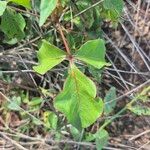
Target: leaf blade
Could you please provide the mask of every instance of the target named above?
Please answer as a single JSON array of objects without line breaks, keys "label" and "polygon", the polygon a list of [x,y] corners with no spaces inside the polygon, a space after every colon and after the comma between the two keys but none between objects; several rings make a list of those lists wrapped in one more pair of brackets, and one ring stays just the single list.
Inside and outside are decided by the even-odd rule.
[{"label": "leaf blade", "polygon": [[96,144],[97,150],[102,150],[104,146],[106,146],[108,142],[109,135],[107,131],[105,129],[101,129],[97,131],[94,136],[95,136],[96,140]]},{"label": "leaf blade", "polygon": [[41,26],[45,23],[46,19],[47,19],[56,7],[57,5],[57,0],[42,0],[40,6],[40,16],[39,25]]},{"label": "leaf blade", "polygon": [[104,42],[102,39],[96,39],[98,40],[93,40],[89,41],[82,45],[78,51],[77,51],[75,55],[77,59],[81,60],[99,69],[105,66],[105,65],[109,65],[107,62],[106,64],[105,57],[106,50]]},{"label": "leaf blade", "polygon": [[26,23],[23,17],[20,13],[17,13],[11,9],[7,8],[3,14],[1,18],[1,21],[0,28],[4,33],[7,37],[7,38],[11,40],[11,39],[16,38],[18,40],[19,40],[23,39],[25,35],[24,30]]},{"label": "leaf blade", "polygon": [[31,5],[30,0],[9,0],[9,2],[13,2],[17,4],[27,8],[30,9],[31,9]]},{"label": "leaf blade", "polygon": [[64,113],[70,123],[74,126],[80,130],[81,128],[85,128],[89,126],[96,121],[97,118],[102,114],[103,108],[103,103],[101,99],[94,98],[96,97],[96,88],[93,82],[81,72],[74,66],[71,70],[67,79],[66,80],[64,87],[64,89],[55,99],[54,104],[55,108],[59,110],[60,112]]},{"label": "leaf blade", "polygon": [[0,16],[2,16],[6,8],[7,4],[7,2],[5,1],[0,1]]},{"label": "leaf blade", "polygon": [[104,100],[105,103],[104,114],[109,115],[107,114],[111,113],[116,105],[116,100],[115,100],[117,96],[116,95],[116,88],[115,87],[111,87],[108,92],[107,92],[105,97]]},{"label": "leaf blade", "polygon": [[47,71],[51,69],[55,66],[62,62],[65,58],[66,57],[66,53],[53,45],[49,43],[45,40],[44,39],[41,47],[38,52],[38,56],[39,64],[38,66],[34,66],[33,69],[40,74],[42,74],[42,75],[46,73]]}]

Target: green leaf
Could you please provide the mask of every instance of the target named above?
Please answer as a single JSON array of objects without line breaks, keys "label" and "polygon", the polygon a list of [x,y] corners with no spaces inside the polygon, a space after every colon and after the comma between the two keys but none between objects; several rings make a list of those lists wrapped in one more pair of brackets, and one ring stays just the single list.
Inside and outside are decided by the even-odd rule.
[{"label": "green leaf", "polygon": [[146,106],[142,106],[136,105],[137,106],[132,106],[128,107],[128,109],[137,115],[142,115],[149,116],[150,114],[150,108]]},{"label": "green leaf", "polygon": [[109,135],[107,131],[103,129],[101,131],[101,129],[97,131],[95,135],[96,141],[96,146],[97,150],[102,150],[103,147],[107,145],[108,141]]},{"label": "green leaf", "polygon": [[[80,16],[79,18],[81,22],[80,21],[80,27],[82,28],[86,27],[86,28],[90,29],[94,22],[95,17],[94,19],[93,9],[88,10],[86,13],[83,13],[83,17],[82,20]],[[79,11],[83,11],[84,10],[92,5],[92,1],[90,0],[80,0],[76,2],[76,5]],[[78,26],[79,28],[79,25],[75,24]]]},{"label": "green leaf", "polygon": [[46,20],[50,15],[56,7],[57,5],[57,1],[59,0],[41,0],[40,9],[40,18],[39,25],[42,26],[45,22]]},{"label": "green leaf", "polygon": [[84,134],[85,138],[84,136],[84,141],[89,142],[96,140],[95,139],[95,135],[89,132],[85,132],[85,136]]},{"label": "green leaf", "polygon": [[4,32],[8,39],[10,39],[17,38],[15,39],[19,40],[23,39],[25,35],[24,30],[26,24],[24,19],[20,13],[17,13],[11,9],[6,9],[4,13],[1,18],[1,21],[0,28],[2,31],[3,32]]},{"label": "green leaf", "polygon": [[2,16],[6,8],[7,4],[7,2],[5,1],[0,1],[0,16]]},{"label": "green leaf", "polygon": [[105,57],[106,50],[104,42],[102,39],[98,39],[96,40],[92,40],[87,42],[83,45],[81,47],[76,53],[75,56],[76,54],[76,58],[85,62],[88,64],[89,64],[99,69],[105,66],[105,65],[109,65],[107,62],[106,64]]},{"label": "green leaf", "polygon": [[78,129],[73,126],[70,126],[70,132],[73,137],[74,140],[78,141],[81,137],[81,133]]},{"label": "green leaf", "polygon": [[116,97],[116,88],[115,87],[111,87],[109,91],[107,93],[104,99],[105,105],[104,109],[104,113],[107,115],[112,112],[114,108],[116,105],[116,99],[115,101]]},{"label": "green leaf", "polygon": [[95,122],[98,117],[102,114],[103,110],[103,103],[101,99],[97,98],[95,98],[96,96],[96,87],[94,83],[79,70],[73,65],[70,70],[69,75],[65,82],[63,91],[57,96],[54,102],[54,107],[63,113],[64,113],[70,123],[78,129],[80,130],[89,126]]},{"label": "green leaf", "polygon": [[120,15],[121,14],[123,10],[124,4],[123,0],[104,0],[103,3],[103,5],[105,9],[114,10]]},{"label": "green leaf", "polygon": [[30,9],[31,9],[31,4],[30,0],[9,0],[9,2],[13,2],[17,4],[27,8]]},{"label": "green leaf", "polygon": [[38,97],[33,97],[35,98],[31,98],[33,99],[27,103],[29,104],[27,105],[32,106],[40,105],[41,104],[43,100],[42,99]]},{"label": "green leaf", "polygon": [[43,115],[44,118],[43,119],[46,126],[46,127],[50,129],[51,128],[56,130],[57,129],[57,125],[58,119],[56,115],[57,114],[52,113],[54,112],[47,111],[45,112],[44,113],[44,117]]},{"label": "green leaf", "polygon": [[65,59],[66,55],[66,53],[53,45],[52,45],[46,41],[44,39],[41,47],[38,53],[39,65],[32,68],[34,69],[34,70],[40,74],[44,74],[49,70],[60,63]]},{"label": "green leaf", "polygon": [[31,116],[32,122],[36,125],[42,125],[43,124],[40,119],[33,116],[32,118]]},{"label": "green leaf", "polygon": [[21,97],[15,97],[15,95],[12,99],[12,100],[7,106],[7,108],[11,110],[18,111],[20,110],[21,101]]}]

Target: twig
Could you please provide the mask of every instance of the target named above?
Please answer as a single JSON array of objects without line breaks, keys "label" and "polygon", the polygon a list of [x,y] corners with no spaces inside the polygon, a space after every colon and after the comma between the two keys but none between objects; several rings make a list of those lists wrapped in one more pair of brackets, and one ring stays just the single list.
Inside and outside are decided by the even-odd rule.
[{"label": "twig", "polygon": [[75,18],[79,16],[89,10],[95,7],[104,1],[105,0],[101,0],[96,3],[85,9],[74,16],[73,18]]},{"label": "twig", "polygon": [[59,24],[57,24],[59,32],[62,38],[64,45],[69,56],[71,55],[69,47],[63,32],[62,29],[61,25]]},{"label": "twig", "polygon": [[5,139],[9,141],[13,144],[19,148],[23,150],[29,150],[25,148],[19,144],[15,141],[10,138],[1,132],[0,131],[0,135],[4,137]]},{"label": "twig", "polygon": [[146,134],[150,133],[150,130],[147,130],[143,132],[130,138],[129,141],[135,140],[136,139]]},{"label": "twig", "polygon": [[144,86],[150,83],[150,80],[147,80],[147,81],[133,89],[126,93],[118,97],[117,98],[110,101],[104,104],[112,103],[112,102],[120,99],[131,94]]}]

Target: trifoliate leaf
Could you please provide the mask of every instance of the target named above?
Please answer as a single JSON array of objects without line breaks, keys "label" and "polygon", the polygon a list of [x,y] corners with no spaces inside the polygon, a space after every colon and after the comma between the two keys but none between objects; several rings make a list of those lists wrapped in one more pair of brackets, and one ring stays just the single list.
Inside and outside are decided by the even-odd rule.
[{"label": "trifoliate leaf", "polygon": [[104,109],[104,113],[107,115],[112,112],[114,108],[116,105],[116,99],[115,101],[116,97],[116,88],[115,87],[111,87],[110,89],[106,94],[106,95],[104,99],[105,105]]},{"label": "trifoliate leaf", "polygon": [[46,41],[44,39],[41,47],[39,51],[38,52],[39,65],[32,68],[34,69],[34,70],[40,74],[44,74],[49,70],[60,63],[65,59],[66,55],[66,53],[53,45],[52,45]]},{"label": "trifoliate leaf", "polygon": [[101,131],[101,129],[97,131],[95,135],[96,141],[96,146],[97,150],[102,150],[104,146],[106,146],[108,142],[109,135],[107,131],[103,129]]},{"label": "trifoliate leaf", "polygon": [[100,39],[96,39],[98,40],[92,40],[87,42],[83,45],[81,47],[76,53],[75,55],[77,59],[81,60],[99,69],[105,66],[105,65],[109,65],[110,64],[106,63],[105,58],[106,49],[105,46],[104,41]]},{"label": "trifoliate leaf", "polygon": [[6,9],[1,18],[1,21],[0,28],[2,31],[3,32],[4,32],[7,37],[7,39],[11,39],[10,40],[14,38],[16,38],[18,40],[22,40],[20,39],[24,38],[25,35],[24,30],[26,24],[24,19],[20,13],[17,13],[11,9]]},{"label": "trifoliate leaf", "polygon": [[0,1],[0,16],[2,16],[6,8],[7,4],[7,2],[5,1]]},{"label": "trifoliate leaf", "polygon": [[70,70],[69,75],[65,82],[63,91],[57,96],[54,102],[54,107],[63,113],[64,113],[70,123],[78,129],[81,130],[81,128],[85,128],[89,126],[96,121],[97,118],[102,114],[103,110],[103,103],[101,99],[97,98],[95,98],[96,96],[96,87],[94,83],[79,70],[73,65]]},{"label": "trifoliate leaf", "polygon": [[30,9],[31,9],[31,4],[30,0],[9,0],[9,2],[13,2],[17,4],[27,8]]},{"label": "trifoliate leaf", "polygon": [[56,7],[57,5],[57,1],[59,0],[41,0],[40,9],[40,18],[39,25],[42,26],[45,22],[46,20],[50,15]]}]

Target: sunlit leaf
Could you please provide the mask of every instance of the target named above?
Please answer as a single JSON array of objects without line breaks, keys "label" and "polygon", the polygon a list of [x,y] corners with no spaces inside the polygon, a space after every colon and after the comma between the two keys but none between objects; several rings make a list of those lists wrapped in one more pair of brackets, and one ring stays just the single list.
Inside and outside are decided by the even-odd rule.
[{"label": "sunlit leaf", "polygon": [[102,114],[103,108],[103,103],[101,99],[97,98],[95,98],[96,96],[96,88],[93,82],[80,71],[74,66],[72,66],[71,70],[70,70],[68,78],[66,80],[63,91],[57,96],[54,102],[54,107],[63,113],[64,113],[70,123],[78,129],[85,128],[89,126],[96,121],[97,118]]},{"label": "sunlit leaf", "polygon": [[6,8],[7,4],[7,2],[5,1],[0,1],[0,16],[2,16]]},{"label": "sunlit leaf", "polygon": [[52,69],[52,68],[60,63],[65,59],[66,55],[66,53],[53,45],[52,45],[46,41],[44,39],[41,47],[39,51],[38,52],[39,65],[32,68],[34,69],[34,70],[40,74],[45,74],[48,70]]},{"label": "sunlit leaf", "polygon": [[28,105],[31,106],[35,106],[41,104],[43,100],[42,99],[38,97],[34,97],[33,99],[32,97],[32,100],[28,102]]},{"label": "sunlit leaf", "polygon": [[31,4],[30,0],[9,0],[9,2],[13,2],[19,5],[22,5],[23,7],[27,7],[25,8],[31,9]]},{"label": "sunlit leaf", "polygon": [[51,129],[56,129],[57,127],[58,118],[57,117],[55,113],[48,111],[44,112],[44,114],[43,119],[46,127],[50,129],[53,128]]},{"label": "sunlit leaf", "polygon": [[40,18],[39,25],[42,26],[45,22],[46,20],[50,15],[56,7],[57,5],[57,1],[59,0],[41,0],[40,9]]},{"label": "sunlit leaf", "polygon": [[77,59],[81,60],[99,69],[105,66],[105,65],[109,65],[110,64],[106,63],[105,58],[106,49],[105,46],[104,41],[100,39],[96,39],[98,40],[92,40],[87,42],[83,45],[81,47],[76,53],[75,55]]}]

